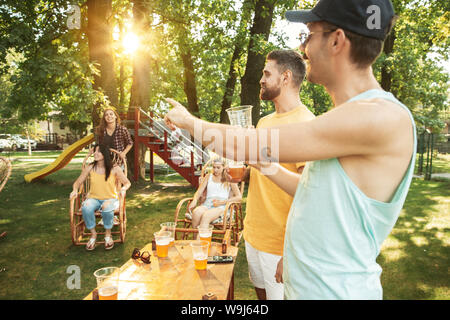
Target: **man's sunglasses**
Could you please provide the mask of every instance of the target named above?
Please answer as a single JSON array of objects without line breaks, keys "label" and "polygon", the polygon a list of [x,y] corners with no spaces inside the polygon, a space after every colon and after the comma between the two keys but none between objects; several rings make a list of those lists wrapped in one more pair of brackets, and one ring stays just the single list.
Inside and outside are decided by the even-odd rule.
[{"label": "man's sunglasses", "polygon": [[315,31],[313,32],[309,31],[309,29],[304,29],[306,30],[302,30],[299,35],[300,45],[306,45],[306,44],[309,40],[313,34],[318,33],[328,33],[336,31],[338,29],[326,30]]},{"label": "man's sunglasses", "polygon": [[151,262],[150,260],[151,254],[147,251],[143,251],[142,254],[138,248],[135,248],[132,253],[131,258],[135,260],[140,259],[143,263],[148,264],[152,263]]}]

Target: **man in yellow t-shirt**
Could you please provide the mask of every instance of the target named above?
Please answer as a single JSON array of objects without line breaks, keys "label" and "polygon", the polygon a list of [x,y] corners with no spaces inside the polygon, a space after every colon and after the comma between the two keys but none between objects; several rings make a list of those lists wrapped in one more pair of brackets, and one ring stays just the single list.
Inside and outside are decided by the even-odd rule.
[{"label": "man in yellow t-shirt", "polygon": [[[283,255],[284,234],[288,214],[293,198],[257,170],[252,168],[246,171],[250,171],[250,180],[246,208],[246,216],[244,222],[244,235],[250,278],[254,285],[259,300],[283,300],[283,283],[277,283],[275,277],[278,263]],[[276,50],[269,53],[266,59],[266,63],[260,83],[260,99],[272,101],[276,111],[260,119],[256,128],[264,128],[299,122],[312,120],[315,116],[301,103],[299,95],[301,84],[305,76],[305,64],[300,54],[292,50]],[[301,173],[305,163],[280,164],[292,172]]]}]

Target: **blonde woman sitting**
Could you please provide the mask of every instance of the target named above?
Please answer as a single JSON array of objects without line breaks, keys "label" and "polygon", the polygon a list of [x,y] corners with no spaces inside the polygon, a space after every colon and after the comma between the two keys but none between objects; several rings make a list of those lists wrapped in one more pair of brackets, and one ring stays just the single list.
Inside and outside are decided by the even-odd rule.
[{"label": "blonde woman sitting", "polygon": [[[236,201],[239,202],[242,198],[240,191],[236,183],[229,183],[226,178],[225,161],[217,159],[212,162],[212,173],[208,174],[203,180],[200,185],[199,188],[189,206],[189,210],[192,214],[192,228],[203,227],[208,227],[210,223],[220,217],[223,217],[225,207],[228,202]],[[206,189],[206,200],[198,206],[197,206],[199,199]]]}]

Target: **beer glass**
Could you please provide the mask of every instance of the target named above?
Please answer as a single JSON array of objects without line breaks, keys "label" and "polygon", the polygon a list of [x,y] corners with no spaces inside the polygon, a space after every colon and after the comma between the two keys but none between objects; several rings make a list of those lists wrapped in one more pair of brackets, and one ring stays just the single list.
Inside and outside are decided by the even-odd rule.
[{"label": "beer glass", "polygon": [[157,256],[161,258],[164,258],[168,256],[168,248],[171,241],[171,232],[167,231],[160,231],[155,233],[154,232],[154,236],[156,244],[156,248]]},{"label": "beer glass", "polygon": [[118,296],[118,292],[119,276],[120,272],[118,267],[105,267],[100,269],[99,269],[94,272],[94,276],[96,277],[99,300],[117,300]]},{"label": "beer glass", "polygon": [[230,182],[234,183],[238,183],[241,182],[244,176],[246,168],[245,167],[243,162],[231,161],[229,161],[228,168],[228,174],[229,174],[231,178]]},{"label": "beer glass", "polygon": [[176,223],[174,222],[166,222],[160,224],[161,228],[161,231],[167,231],[171,232],[171,237],[170,246],[173,246],[174,244],[175,231]]},{"label": "beer glass", "polygon": [[201,241],[207,241],[208,243],[208,254],[209,254],[211,246],[211,243],[213,226],[203,227],[198,226],[199,237]]},{"label": "beer glass", "polygon": [[[250,128],[252,125],[252,110],[253,106],[249,105],[243,105],[226,109],[230,122],[231,126],[237,126],[245,128]],[[231,177],[231,183],[239,183],[243,179],[245,172],[245,167],[243,161],[229,161],[228,166],[229,169],[228,172]]]},{"label": "beer glass", "polygon": [[205,270],[207,266],[207,261],[208,253],[209,241],[197,240],[190,243],[192,250],[193,254],[194,264],[196,270]]}]

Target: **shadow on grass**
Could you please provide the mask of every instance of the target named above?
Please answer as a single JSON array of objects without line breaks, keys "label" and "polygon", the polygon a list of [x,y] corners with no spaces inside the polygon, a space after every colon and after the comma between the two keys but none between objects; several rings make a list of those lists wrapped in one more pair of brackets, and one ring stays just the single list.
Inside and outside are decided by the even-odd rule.
[{"label": "shadow on grass", "polygon": [[448,272],[450,252],[449,247],[449,217],[450,181],[426,181],[414,179],[403,209],[393,231],[383,245],[378,261],[384,270],[381,277],[385,299],[446,299],[450,297]]}]

